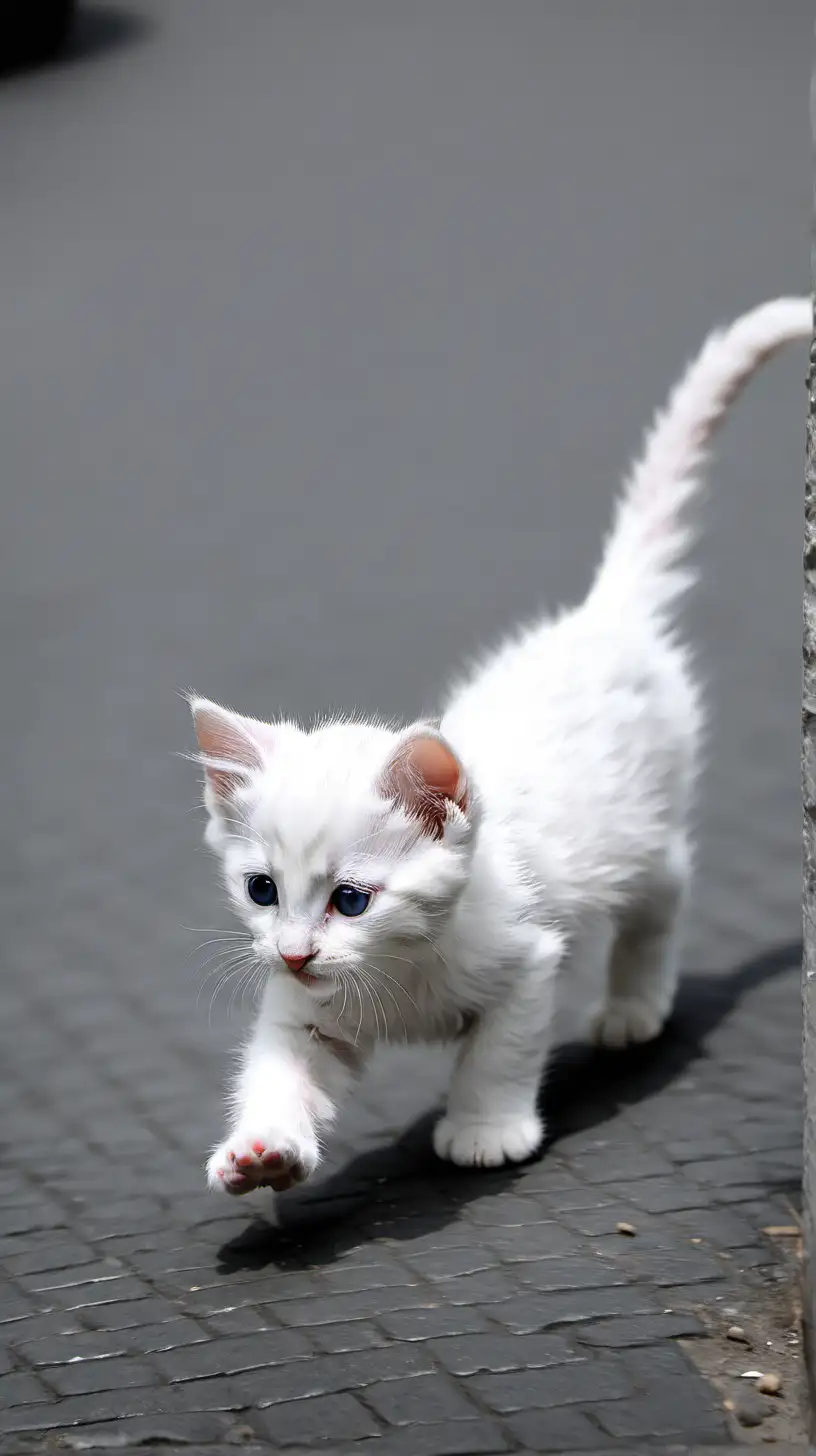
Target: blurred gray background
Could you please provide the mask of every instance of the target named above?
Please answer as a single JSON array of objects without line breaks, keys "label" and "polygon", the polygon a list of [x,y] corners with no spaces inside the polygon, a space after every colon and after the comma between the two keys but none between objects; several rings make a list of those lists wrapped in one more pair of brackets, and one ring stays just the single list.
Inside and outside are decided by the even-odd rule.
[{"label": "blurred gray background", "polygon": [[[73,57],[50,71],[6,80],[0,89],[0,443],[5,503],[2,547],[4,866],[5,1063],[32,1086],[44,1075],[72,1101],[70,1118],[130,1090],[156,1118],[188,1112],[211,1126],[229,1029],[197,999],[189,927],[220,927],[228,922],[200,836],[196,772],[177,755],[192,746],[182,691],[190,687],[260,715],[358,708],[409,716],[429,706],[461,660],[525,615],[581,596],[598,555],[618,480],[653,409],[710,326],[775,293],[807,290],[811,172],[807,109],[813,6],[806,0],[277,0],[136,0],[127,6],[86,4]],[[686,617],[710,691],[710,763],[701,794],[700,872],[688,943],[689,971],[726,967],[798,934],[800,583],[805,358],[799,349],[758,380],[726,430],[702,519],[702,584]]]}]

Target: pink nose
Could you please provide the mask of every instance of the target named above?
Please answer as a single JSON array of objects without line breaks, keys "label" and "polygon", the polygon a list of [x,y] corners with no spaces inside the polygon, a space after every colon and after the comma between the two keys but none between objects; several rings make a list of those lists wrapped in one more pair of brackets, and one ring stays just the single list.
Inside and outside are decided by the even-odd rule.
[{"label": "pink nose", "polygon": [[304,955],[292,955],[282,954],[282,959],[290,970],[296,973],[302,971],[305,966],[313,959],[314,953]]}]

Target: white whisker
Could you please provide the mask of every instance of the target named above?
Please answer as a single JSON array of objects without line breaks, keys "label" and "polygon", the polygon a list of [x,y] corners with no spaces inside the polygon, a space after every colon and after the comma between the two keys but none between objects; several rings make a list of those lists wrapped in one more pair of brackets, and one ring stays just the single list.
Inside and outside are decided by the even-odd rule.
[{"label": "white whisker", "polygon": [[355,977],[352,981],[352,984],[356,993],[359,1005],[359,1018],[355,1040],[355,1044],[359,1044],[363,1021],[363,1008],[362,997],[359,983]]},{"label": "white whisker", "polygon": [[[404,1038],[406,1045],[409,1041],[407,1025],[403,1012],[393,992],[386,986],[382,986],[380,989],[389,995],[401,1020],[403,1026]],[[378,967],[368,967],[372,971],[379,971]],[[395,980],[394,985],[400,985]],[[386,974],[381,972],[381,974]]]},{"label": "white whisker", "polygon": [[414,1008],[418,1016],[421,1015],[418,1005],[405,986],[397,979],[384,970],[378,965],[376,968],[379,974],[389,981],[403,993]]},{"label": "white whisker", "polygon": [[242,947],[234,947],[226,951],[220,951],[211,956],[199,967],[194,967],[187,981],[192,980],[196,974],[203,975],[202,986],[215,975],[224,969],[234,961],[237,962],[250,953],[249,945]]},{"label": "white whisker", "polygon": [[[378,1041],[383,1040],[388,1042],[388,1020],[376,984],[366,968],[358,964],[357,971],[362,983],[366,988],[375,1018],[375,1034]],[[380,1013],[382,1017],[383,1032],[380,1036]]]}]

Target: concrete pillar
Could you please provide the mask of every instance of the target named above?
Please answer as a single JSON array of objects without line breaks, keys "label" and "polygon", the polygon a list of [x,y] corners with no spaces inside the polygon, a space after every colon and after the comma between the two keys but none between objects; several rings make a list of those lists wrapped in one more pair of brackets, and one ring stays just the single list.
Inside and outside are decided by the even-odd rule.
[{"label": "concrete pillar", "polygon": [[803,1209],[804,1240],[803,1293],[804,1337],[809,1381],[811,1436],[816,1443],[816,335],[812,341],[808,385],[807,459],[805,493],[803,696],[802,770],[804,811],[803,973],[804,1163]]}]

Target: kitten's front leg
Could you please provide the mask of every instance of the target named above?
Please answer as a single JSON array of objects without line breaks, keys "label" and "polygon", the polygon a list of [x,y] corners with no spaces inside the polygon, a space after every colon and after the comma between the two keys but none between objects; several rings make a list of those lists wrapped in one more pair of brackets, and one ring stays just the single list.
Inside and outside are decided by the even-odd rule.
[{"label": "kitten's front leg", "polygon": [[507,1162],[522,1162],[537,1150],[543,1140],[544,1128],[537,1107],[540,1081],[551,1046],[556,974],[565,949],[561,934],[549,929],[539,932],[525,963],[519,968],[518,978],[505,992],[500,1001],[481,1015],[468,1036],[452,1078],[446,1112],[434,1129],[434,1146],[438,1156],[463,1166],[499,1166]]},{"label": "kitten's front leg", "polygon": [[207,1177],[210,1188],[222,1188],[230,1194],[243,1194],[263,1185],[282,1192],[310,1177],[320,1161],[319,1133],[334,1121],[338,1101],[350,1081],[351,1069],[313,1027],[277,1024],[262,1013],[246,1051],[233,1094],[233,1126],[228,1138],[213,1151],[207,1163]]}]

